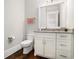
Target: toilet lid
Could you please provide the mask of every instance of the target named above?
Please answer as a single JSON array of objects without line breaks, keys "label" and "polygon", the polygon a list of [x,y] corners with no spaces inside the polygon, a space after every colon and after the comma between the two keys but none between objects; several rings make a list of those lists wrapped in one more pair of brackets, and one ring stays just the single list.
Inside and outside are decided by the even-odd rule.
[{"label": "toilet lid", "polygon": [[26,40],[21,43],[22,44],[29,44],[33,42],[30,40]]}]

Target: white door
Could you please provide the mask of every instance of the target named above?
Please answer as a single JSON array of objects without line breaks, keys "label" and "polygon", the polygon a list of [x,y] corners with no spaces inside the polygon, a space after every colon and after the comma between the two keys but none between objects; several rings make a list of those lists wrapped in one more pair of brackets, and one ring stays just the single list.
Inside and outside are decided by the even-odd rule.
[{"label": "white door", "polygon": [[50,38],[46,38],[45,41],[45,47],[44,50],[45,48],[45,53],[44,53],[46,57],[53,58],[55,58],[55,39],[48,37]]},{"label": "white door", "polygon": [[36,37],[35,40],[35,45],[34,43],[35,47],[35,54],[38,55],[43,55],[43,38],[39,37]]}]

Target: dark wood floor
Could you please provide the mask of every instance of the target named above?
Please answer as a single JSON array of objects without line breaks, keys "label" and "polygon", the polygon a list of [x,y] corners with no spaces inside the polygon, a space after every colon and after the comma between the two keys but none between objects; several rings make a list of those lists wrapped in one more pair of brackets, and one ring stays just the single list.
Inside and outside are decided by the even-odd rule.
[{"label": "dark wood floor", "polygon": [[22,49],[18,51],[10,56],[4,59],[48,59],[46,58],[45,58],[37,56],[35,58],[34,54],[34,50],[29,53],[28,55],[24,55],[22,52],[24,51]]}]

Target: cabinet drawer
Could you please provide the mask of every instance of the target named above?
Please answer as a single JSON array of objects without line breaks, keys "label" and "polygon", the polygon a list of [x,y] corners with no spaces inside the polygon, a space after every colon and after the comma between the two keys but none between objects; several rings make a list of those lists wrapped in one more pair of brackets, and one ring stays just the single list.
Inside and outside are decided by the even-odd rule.
[{"label": "cabinet drawer", "polygon": [[63,43],[61,42],[67,43],[71,43],[72,41],[72,39],[57,39],[57,43]]},{"label": "cabinet drawer", "polygon": [[71,45],[72,42],[71,39],[67,40],[63,40],[59,39],[57,40],[57,44],[62,44]]},{"label": "cabinet drawer", "polygon": [[70,51],[66,50],[68,51],[64,50],[60,51],[61,50],[57,50],[56,58],[59,59],[71,59],[71,51]]},{"label": "cabinet drawer", "polygon": [[71,39],[72,34],[71,36],[71,34],[66,34],[60,33],[62,34],[57,34],[57,38],[60,39]]},{"label": "cabinet drawer", "polygon": [[71,59],[71,57],[66,55],[60,54],[58,54],[56,58],[57,59]]},{"label": "cabinet drawer", "polygon": [[37,33],[36,32],[35,37],[39,37],[50,38],[56,38],[56,34],[54,33]]},{"label": "cabinet drawer", "polygon": [[63,43],[57,43],[57,50],[71,50],[71,43],[65,43],[61,42]]}]

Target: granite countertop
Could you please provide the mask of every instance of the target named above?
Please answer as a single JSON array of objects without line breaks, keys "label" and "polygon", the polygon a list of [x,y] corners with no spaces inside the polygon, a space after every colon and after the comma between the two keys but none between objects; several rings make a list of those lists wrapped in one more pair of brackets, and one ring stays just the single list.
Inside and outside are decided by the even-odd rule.
[{"label": "granite countertop", "polygon": [[74,30],[72,29],[68,29],[67,31],[59,29],[56,29],[52,30],[37,30],[33,32],[40,33],[74,33]]}]

